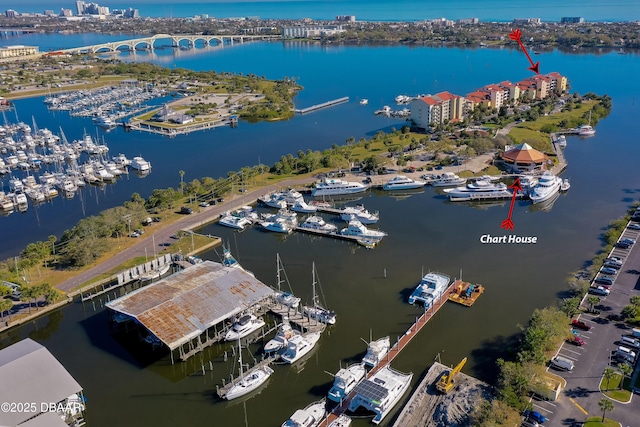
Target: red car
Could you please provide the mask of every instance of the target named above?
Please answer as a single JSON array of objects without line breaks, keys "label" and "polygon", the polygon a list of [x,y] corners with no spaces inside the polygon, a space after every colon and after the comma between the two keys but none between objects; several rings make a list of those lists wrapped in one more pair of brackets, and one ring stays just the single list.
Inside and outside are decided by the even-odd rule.
[{"label": "red car", "polygon": [[583,346],[585,343],[585,341],[581,338],[577,336],[573,336],[573,337],[567,339],[567,342],[573,344],[577,346]]},{"label": "red car", "polygon": [[591,326],[582,321],[576,319],[572,321],[572,325],[575,329],[576,328],[587,331],[591,329]]}]

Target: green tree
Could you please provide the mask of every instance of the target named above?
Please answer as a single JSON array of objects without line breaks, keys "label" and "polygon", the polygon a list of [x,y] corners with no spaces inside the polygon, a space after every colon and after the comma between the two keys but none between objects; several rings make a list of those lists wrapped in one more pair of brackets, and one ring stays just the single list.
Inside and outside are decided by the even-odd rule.
[{"label": "green tree", "polygon": [[589,311],[592,313],[596,304],[600,303],[600,298],[599,298],[595,296],[591,295],[587,297],[587,302],[589,306]]},{"label": "green tree", "polygon": [[12,301],[2,298],[0,298],[0,317],[3,321],[4,323],[4,313],[11,310],[13,306],[13,305]]},{"label": "green tree", "polygon": [[599,406],[602,411],[602,420],[601,420],[604,424],[606,413],[614,410],[614,406],[613,402],[609,399],[605,397],[601,399],[598,403]]},{"label": "green tree", "polygon": [[184,170],[180,170],[179,172],[180,178],[180,189],[182,194],[184,194],[184,183],[183,178],[185,174],[185,172]]},{"label": "green tree", "polygon": [[626,305],[621,311],[621,316],[625,319],[632,319],[636,317],[638,313],[638,307],[634,305]]},{"label": "green tree", "polygon": [[610,367],[606,367],[603,373],[603,377],[605,380],[605,389],[609,391],[609,385],[610,381],[616,374],[615,370]]},{"label": "green tree", "polygon": [[623,378],[621,382],[620,380],[619,387],[621,389],[622,389],[625,378],[629,377],[632,375],[633,371],[633,367],[627,363],[623,363],[618,366],[618,368],[623,376]]}]

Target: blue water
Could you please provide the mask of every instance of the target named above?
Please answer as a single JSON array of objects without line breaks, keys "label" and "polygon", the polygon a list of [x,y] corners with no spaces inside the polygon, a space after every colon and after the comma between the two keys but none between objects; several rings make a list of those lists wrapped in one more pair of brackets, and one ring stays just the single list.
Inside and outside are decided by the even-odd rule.
[{"label": "blue water", "polygon": [[[640,5],[634,0],[603,1],[599,0],[565,0],[561,2],[550,0],[524,1],[520,0],[451,1],[433,0],[358,0],[260,1],[204,1],[177,2],[173,0],[114,0],[98,3],[108,5],[111,9],[135,7],[143,17],[190,17],[203,14],[218,18],[241,17],[259,17],[263,19],[292,19],[311,18],[317,20],[332,20],[338,15],[355,15],[357,20],[366,21],[415,21],[445,17],[449,19],[476,17],[486,21],[510,21],[515,18],[534,17],[547,21],[558,21],[565,16],[582,16],[588,21],[631,21],[640,19]],[[41,13],[48,8],[58,12],[61,7],[75,9],[74,2],[66,2],[55,5],[51,1],[35,0],[24,2],[10,0],[2,3],[4,9],[12,8],[21,12]]]}]

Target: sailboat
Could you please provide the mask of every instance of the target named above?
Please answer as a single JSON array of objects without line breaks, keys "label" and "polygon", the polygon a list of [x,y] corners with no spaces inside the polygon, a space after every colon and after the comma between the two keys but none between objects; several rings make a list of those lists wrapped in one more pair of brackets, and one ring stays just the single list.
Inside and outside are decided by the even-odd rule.
[{"label": "sailboat", "polygon": [[591,111],[589,111],[588,125],[583,125],[578,128],[578,135],[581,136],[591,136],[595,135],[595,131],[591,125],[590,126],[591,115]]},{"label": "sailboat", "polygon": [[293,293],[287,292],[281,290],[281,285],[283,281],[281,275],[281,271],[286,276],[286,272],[285,272],[278,252],[277,255],[277,290],[275,294],[276,301],[281,304],[289,307],[296,310],[300,302],[300,298],[294,296]]},{"label": "sailboat", "polygon": [[229,388],[225,396],[226,400],[231,400],[247,394],[255,390],[267,381],[268,379],[274,372],[268,365],[254,367],[245,374],[243,371],[242,348],[240,344],[240,340],[238,340],[238,345],[240,373],[239,380]]},{"label": "sailboat", "polygon": [[318,296],[316,293],[316,275],[315,262],[312,265],[312,274],[313,278],[312,282],[313,296],[313,307],[304,307],[304,311],[306,315],[319,321],[323,323],[330,324],[336,324],[336,313],[332,310],[326,309],[319,304],[318,300]]}]

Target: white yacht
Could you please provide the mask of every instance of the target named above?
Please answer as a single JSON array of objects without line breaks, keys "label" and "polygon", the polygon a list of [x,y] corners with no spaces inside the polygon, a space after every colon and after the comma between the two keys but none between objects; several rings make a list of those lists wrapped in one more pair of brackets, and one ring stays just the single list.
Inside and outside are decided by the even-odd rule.
[{"label": "white yacht", "polygon": [[5,193],[1,191],[0,192],[0,208],[5,211],[9,211],[13,210],[14,206],[13,200]]},{"label": "white yacht", "polygon": [[99,116],[94,118],[93,119],[93,123],[98,126],[106,128],[111,128],[116,126],[116,123],[108,116]]},{"label": "white yacht", "polygon": [[378,371],[370,378],[364,380],[357,385],[354,390],[355,396],[351,401],[349,407],[349,411],[354,411],[361,406],[368,410],[372,411],[376,414],[372,421],[375,424],[379,424],[399,401],[408,389],[414,373],[405,374],[386,366]]},{"label": "white yacht", "polygon": [[588,125],[583,125],[578,128],[578,135],[584,137],[592,136],[595,135],[595,130],[592,126]]},{"label": "white yacht", "polygon": [[293,337],[301,333],[292,328],[289,322],[287,317],[285,316],[282,323],[278,326],[278,331],[274,337],[265,344],[264,348],[264,352],[268,354],[272,353],[284,348],[288,345],[288,341]]},{"label": "white yacht", "polygon": [[282,197],[281,193],[272,193],[267,195],[260,199],[261,202],[267,206],[274,208],[281,209],[287,208],[287,204],[283,197]]},{"label": "white yacht", "polygon": [[307,204],[304,200],[295,203],[291,208],[292,211],[300,213],[313,213],[317,212],[317,206]]},{"label": "white yacht", "polygon": [[445,189],[444,191],[449,197],[450,201],[476,201],[502,199],[507,199],[512,197],[512,193],[504,183],[494,183],[487,179],[479,179],[474,182],[470,183],[463,187],[458,187],[451,189]]},{"label": "white yacht", "polygon": [[411,305],[417,302],[422,302],[427,309],[431,307],[443,294],[447,288],[450,282],[450,277],[440,273],[435,273],[431,272],[424,276],[413,292],[409,297],[408,301]]},{"label": "white yacht", "polygon": [[341,414],[335,420],[331,422],[328,427],[348,427],[351,425],[352,421],[350,417],[345,414]]},{"label": "white yacht", "polygon": [[554,175],[547,171],[543,175],[539,177],[538,183],[534,186],[532,191],[529,196],[534,204],[542,202],[550,198],[559,192],[562,184],[562,179]]},{"label": "white yacht", "polygon": [[230,400],[243,396],[255,390],[265,383],[274,372],[268,365],[258,366],[245,373],[243,371],[242,350],[240,345],[238,345],[239,349],[239,363],[240,375],[238,380],[230,386],[225,395],[225,399]]},{"label": "white yacht", "polygon": [[225,338],[226,341],[234,341],[244,337],[259,329],[265,325],[265,323],[262,319],[250,314],[251,315],[245,315],[241,317],[235,322],[230,330],[226,333]]},{"label": "white yacht", "polygon": [[317,427],[324,418],[326,413],[325,405],[326,406],[324,399],[321,401],[312,403],[302,410],[298,410],[286,421],[280,427]]},{"label": "white yacht", "polygon": [[286,349],[281,356],[281,359],[288,364],[293,364],[312,350],[321,337],[321,331],[317,331],[315,332],[309,332],[304,334],[295,335],[288,340]]},{"label": "white yacht", "polygon": [[259,224],[266,230],[285,234],[289,234],[293,231],[293,227],[290,223],[283,219],[280,218],[274,221],[263,221]]},{"label": "white yacht", "polygon": [[421,188],[427,185],[425,181],[418,180],[414,180],[402,175],[398,175],[392,178],[383,185],[383,190],[389,191],[396,190],[405,190]]},{"label": "white yacht", "polygon": [[359,204],[354,207],[345,207],[341,212],[341,219],[348,222],[355,219],[363,224],[374,224],[378,222],[379,218],[379,212],[370,213],[362,204]]},{"label": "white yacht", "polygon": [[141,157],[137,156],[137,157],[132,157],[130,167],[140,172],[146,172],[150,171],[151,167],[151,163],[145,160]]},{"label": "white yacht", "polygon": [[334,383],[328,394],[329,399],[335,402],[339,402],[349,394],[362,379],[366,373],[366,369],[363,364],[354,364],[348,367],[340,369],[336,374],[334,378]]},{"label": "white yacht", "polygon": [[253,223],[248,218],[238,217],[230,214],[226,214],[219,219],[219,224],[228,227],[241,230],[244,230],[245,227]]},{"label": "white yacht", "polygon": [[312,231],[316,231],[326,233],[333,233],[337,232],[337,225],[327,223],[324,219],[319,216],[310,216],[302,223],[298,226],[301,228]]},{"label": "white yacht", "polygon": [[567,146],[567,141],[565,135],[560,135],[556,141],[556,142],[558,146],[563,148]]},{"label": "white yacht", "polygon": [[462,178],[452,172],[445,172],[431,182],[432,186],[437,187],[451,186],[464,185],[468,179]]},{"label": "white yacht", "polygon": [[285,208],[279,210],[277,214],[262,214],[261,217],[264,221],[270,222],[283,221],[292,226],[296,226],[298,222],[297,217],[297,213]]},{"label": "white yacht", "polygon": [[376,241],[380,240],[387,235],[386,233],[378,230],[370,229],[363,225],[360,221],[356,220],[350,220],[348,226],[340,231],[340,234],[346,236],[351,236],[356,237],[360,239],[367,239],[371,240]]},{"label": "white yacht", "polygon": [[371,341],[368,345],[367,352],[363,358],[363,364],[367,366],[373,367],[377,366],[380,361],[385,357],[391,347],[390,342],[390,337],[386,336],[374,341]]},{"label": "white yacht", "polygon": [[338,179],[333,179],[325,178],[324,180],[317,182],[315,187],[312,191],[312,196],[316,197],[321,196],[345,195],[363,192],[367,190],[368,186],[358,182],[351,182]]},{"label": "white yacht", "polygon": [[112,158],[118,167],[124,168],[125,167],[131,165],[132,161],[125,156],[124,154],[120,153],[119,155]]}]

